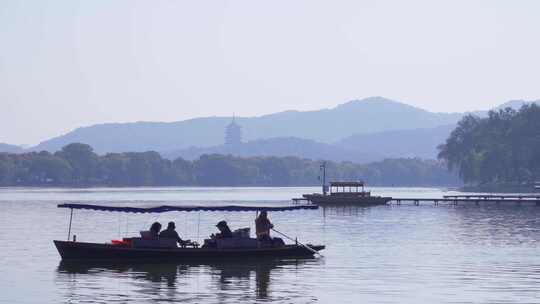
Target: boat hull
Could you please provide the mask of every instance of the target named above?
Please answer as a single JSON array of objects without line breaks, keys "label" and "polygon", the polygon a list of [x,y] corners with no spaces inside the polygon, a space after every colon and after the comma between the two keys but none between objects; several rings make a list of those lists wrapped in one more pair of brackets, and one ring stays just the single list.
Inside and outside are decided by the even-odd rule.
[{"label": "boat hull", "polygon": [[[63,261],[116,261],[120,260],[125,261],[186,261],[209,260],[217,261],[229,259],[255,258],[262,257],[282,257],[286,258],[301,257],[312,257],[315,253],[300,245],[287,245],[280,247],[259,248],[247,249],[240,248],[228,249],[206,248],[136,248],[119,246],[108,244],[77,242],[63,241],[55,240],[54,243]],[[314,245],[309,247],[318,252],[326,247],[319,245]]]},{"label": "boat hull", "polygon": [[392,199],[391,197],[371,196],[367,197],[363,196],[338,196],[332,195],[310,194],[305,194],[302,196],[314,204],[321,205],[357,205],[362,206],[383,205],[387,204]]}]

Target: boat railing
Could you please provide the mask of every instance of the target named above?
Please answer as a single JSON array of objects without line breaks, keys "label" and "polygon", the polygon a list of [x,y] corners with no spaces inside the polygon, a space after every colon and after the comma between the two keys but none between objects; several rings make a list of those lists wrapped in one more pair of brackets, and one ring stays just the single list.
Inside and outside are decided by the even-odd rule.
[{"label": "boat railing", "polygon": [[353,191],[349,191],[351,192],[333,192],[332,191],[331,196],[356,196],[369,197],[371,196],[371,192],[367,191],[357,191],[359,192]]}]

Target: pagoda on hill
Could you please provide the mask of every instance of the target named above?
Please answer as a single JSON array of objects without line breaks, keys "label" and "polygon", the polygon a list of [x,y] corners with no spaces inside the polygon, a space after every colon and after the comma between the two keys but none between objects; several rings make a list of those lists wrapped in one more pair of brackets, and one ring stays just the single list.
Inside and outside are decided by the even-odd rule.
[{"label": "pagoda on hill", "polygon": [[234,114],[231,123],[226,126],[225,133],[225,145],[231,146],[240,145],[242,141],[241,126],[236,123],[235,121],[235,117]]}]

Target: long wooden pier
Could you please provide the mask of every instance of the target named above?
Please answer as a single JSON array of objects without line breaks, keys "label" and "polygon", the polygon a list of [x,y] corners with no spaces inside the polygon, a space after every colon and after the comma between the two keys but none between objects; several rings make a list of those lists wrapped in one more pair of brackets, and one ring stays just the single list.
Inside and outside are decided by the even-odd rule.
[{"label": "long wooden pier", "polygon": [[508,200],[512,200],[531,199],[540,200],[540,193],[536,194],[528,195],[503,195],[485,194],[481,194],[467,195],[469,194],[461,195],[445,195],[442,197],[447,198],[456,198],[477,199],[493,199]]},{"label": "long wooden pier", "polygon": [[533,203],[540,206],[540,198],[535,197],[529,198],[511,198],[507,197],[501,198],[500,196],[488,197],[477,197],[471,196],[467,197],[453,196],[445,196],[442,198],[392,198],[390,202],[392,204],[400,205],[404,202],[411,202],[415,205],[418,205],[422,202],[430,202],[438,205],[441,203],[446,203],[452,205],[457,205],[460,203],[473,203],[477,205],[481,203],[492,203],[499,204],[503,202],[508,203],[515,203],[519,204],[524,203]]},{"label": "long wooden pier", "polygon": [[[415,205],[420,205],[420,203],[432,203],[436,205],[443,203],[450,205],[457,205],[463,203],[471,203],[478,205],[481,203],[491,203],[495,204],[506,203],[514,203],[518,204],[527,203],[533,203],[540,207],[540,195],[446,195],[441,198],[426,198],[406,197],[402,198],[396,197],[392,197],[388,204],[400,205],[405,202],[413,203]],[[293,198],[292,201],[297,204],[302,202],[311,203],[306,198]]]}]

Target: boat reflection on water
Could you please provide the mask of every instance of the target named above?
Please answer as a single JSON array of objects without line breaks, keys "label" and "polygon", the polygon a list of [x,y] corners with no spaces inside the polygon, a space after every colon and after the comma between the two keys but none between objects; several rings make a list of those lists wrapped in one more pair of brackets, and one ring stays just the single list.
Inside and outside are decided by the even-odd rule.
[{"label": "boat reflection on water", "polygon": [[[272,299],[269,290],[274,271],[292,273],[307,265],[321,263],[320,259],[315,258],[302,259],[277,260],[273,259],[257,260],[244,260],[208,263],[153,263],[137,264],[96,262],[88,263],[60,262],[57,270],[59,278],[65,275],[71,286],[66,300],[80,299],[85,297],[86,282],[93,282],[111,279],[129,281],[131,291],[138,295],[145,294],[149,297],[164,296],[170,299],[187,300],[194,300],[209,297],[213,294],[219,298],[220,302],[230,300],[240,292],[243,297],[253,297],[257,299]],[[102,292],[107,293],[107,286],[103,286]],[[196,288],[192,286],[194,281],[198,282]],[[111,294],[119,291],[110,290]],[[163,289],[168,290],[162,295]],[[106,299],[111,297],[104,294]],[[126,296],[129,300],[129,292]]]},{"label": "boat reflection on water", "polygon": [[350,204],[335,204],[331,206],[321,206],[320,209],[322,209],[322,214],[323,218],[330,216],[363,216],[371,212],[373,208],[386,208],[390,205],[378,206],[361,206]]}]

